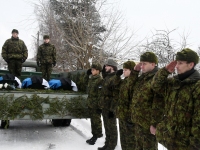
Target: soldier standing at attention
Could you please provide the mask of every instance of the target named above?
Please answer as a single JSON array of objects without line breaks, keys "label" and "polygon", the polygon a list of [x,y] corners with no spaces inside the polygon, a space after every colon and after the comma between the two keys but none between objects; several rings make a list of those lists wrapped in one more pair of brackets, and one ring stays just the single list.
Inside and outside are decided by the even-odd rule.
[{"label": "soldier standing at attention", "polygon": [[163,98],[159,95],[154,92],[151,87],[151,83],[153,79],[153,77],[158,70],[157,64],[158,62],[157,56],[152,52],[144,52],[140,57],[140,63],[141,67],[137,67],[133,68],[137,71],[141,70],[141,74],[138,78],[138,79],[133,88],[133,93],[131,107],[131,115],[132,121],[135,125],[135,130],[136,146],[135,150],[156,150],[158,145],[155,135],[150,134],[150,127],[151,125],[155,126],[162,120],[163,116],[163,106],[164,108]]},{"label": "soldier standing at attention", "polygon": [[10,39],[6,40],[2,48],[2,52],[1,54],[4,60],[7,62],[9,73],[19,78],[21,76],[22,64],[23,63],[24,63],[28,56],[28,51],[26,46],[24,42],[20,38],[19,40],[18,34],[19,34],[18,30],[14,29],[12,31],[12,37]]},{"label": "soldier standing at attention", "polygon": [[94,145],[97,139],[103,136],[102,131],[101,111],[101,109],[99,109],[99,105],[98,104],[100,96],[101,96],[100,93],[102,86],[102,82],[103,80],[100,74],[101,70],[102,72],[102,67],[101,65],[97,63],[98,64],[92,64],[90,69],[87,71],[87,75],[90,76],[91,74],[91,76],[88,83],[88,96],[87,100],[88,102],[88,106],[90,117],[91,125],[91,129],[93,137],[85,142],[89,143],[87,144]]},{"label": "soldier standing at attention", "polygon": [[[117,71],[116,75],[122,76],[120,75],[124,74],[125,79],[122,79],[122,83],[120,85],[119,99],[117,109],[117,116],[119,120],[119,124],[120,136],[121,146],[122,150],[131,150],[135,149],[136,142],[135,141],[135,127],[134,123],[131,122],[131,110],[130,108],[132,100],[133,92],[133,85],[134,87],[136,80],[137,82],[139,72],[138,71],[134,71],[135,63],[134,61],[126,61],[123,65],[123,69]],[[140,67],[140,64],[138,64],[137,67]]]},{"label": "soldier standing at attention", "polygon": [[116,117],[116,112],[117,104],[119,93],[119,85],[121,81],[121,79],[118,75],[117,79],[115,75],[116,74],[117,68],[117,63],[112,59],[108,59],[107,63],[104,65],[103,69],[107,73],[103,73],[103,70],[102,73],[104,76],[104,80],[102,84],[101,97],[99,105],[102,110],[102,114],[104,123],[106,139],[105,137],[105,144],[103,147],[99,147],[98,150],[114,150],[117,144],[118,134],[117,130]]},{"label": "soldier standing at attention", "polygon": [[37,54],[37,65],[41,67],[42,77],[48,81],[50,80],[50,76],[52,71],[52,66],[53,64],[53,68],[56,64],[56,50],[54,45],[50,44],[50,40],[48,35],[45,35],[43,36],[44,42],[43,44],[39,46]]},{"label": "soldier standing at attention", "polygon": [[[159,70],[156,74],[153,79],[152,86],[153,90],[162,94],[166,98],[162,101],[165,101],[165,117],[163,121],[156,126],[156,128],[151,128],[151,133],[155,135],[158,141],[162,144],[169,150],[200,150],[200,75],[198,71],[193,68],[199,63],[199,57],[196,52],[188,48],[176,53],[176,61],[173,61],[163,68]],[[178,75],[175,76],[168,79],[168,75],[174,72],[176,67]]]}]

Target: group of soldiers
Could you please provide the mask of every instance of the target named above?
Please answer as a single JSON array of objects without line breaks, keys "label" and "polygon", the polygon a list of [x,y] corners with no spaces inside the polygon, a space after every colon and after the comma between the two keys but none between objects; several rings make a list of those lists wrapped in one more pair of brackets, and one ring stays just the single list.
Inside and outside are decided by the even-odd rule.
[{"label": "group of soldiers", "polygon": [[[19,32],[17,29],[13,29],[11,33],[12,35],[12,37],[11,38],[6,40],[2,48],[2,54],[1,52],[3,59],[7,62],[9,73],[15,75],[13,76],[20,77],[21,76],[22,66],[22,62],[23,64],[26,60],[28,56],[28,51],[26,46],[23,40],[19,39],[19,37],[18,36]],[[52,71],[52,66],[53,68],[56,64],[56,50],[55,46],[50,43],[50,38],[48,35],[44,35],[43,37],[44,41],[45,42],[38,47],[37,56],[37,64],[40,68],[41,66],[42,77],[48,81],[50,80],[50,76]]]},{"label": "group of soldiers", "polygon": [[[90,112],[91,124],[91,128],[93,137],[86,141],[89,145],[94,145],[99,137],[103,137],[101,116],[102,114],[105,130],[105,143],[103,147],[99,147],[98,150],[114,150],[117,144],[118,135],[116,118],[119,119],[120,138],[122,150],[154,150],[158,149],[158,142],[162,144],[169,150],[200,150],[200,74],[194,68],[199,61],[199,57],[196,52],[188,48],[176,53],[176,59],[163,68],[158,69],[158,57],[152,52],[145,52],[140,57],[140,61],[137,65],[134,61],[128,61],[123,64],[123,69],[117,70],[118,63],[109,58],[103,67],[97,63],[92,64],[90,69],[86,72],[89,79],[88,86],[88,108]],[[18,37],[19,31],[13,28],[12,33],[12,37],[5,42],[2,48],[2,57],[7,62],[10,73],[18,77],[21,76],[22,65],[26,60],[28,56],[28,51],[25,43]],[[50,80],[50,76],[52,69],[56,64],[56,50],[54,45],[50,44],[49,35],[43,35],[44,43],[39,46],[37,54],[37,65],[41,67],[42,77],[48,81]],[[176,69],[178,75],[172,76]],[[123,73],[124,79],[120,78]]]},{"label": "group of soldiers", "polygon": [[[114,60],[109,59],[102,68],[100,64],[96,63],[92,64],[90,69],[87,72],[88,77],[90,76],[88,87],[88,108],[90,112],[92,136],[92,138],[87,140],[86,142],[91,145],[95,144],[98,138],[102,137],[102,127],[101,116],[102,114],[105,130],[105,143],[103,147],[99,147],[98,150],[114,150],[117,144],[117,127],[116,118],[119,118],[119,129],[121,145],[122,150],[154,150],[158,149],[158,142],[165,146],[169,150],[200,150],[200,74],[194,68],[199,61],[199,57],[196,52],[186,47],[176,54],[176,58],[166,66],[160,69],[158,67],[158,57],[152,52],[145,52],[140,57],[140,61],[137,65],[134,61],[128,61],[123,64],[123,69],[117,70],[117,64]],[[122,73],[125,78],[121,79]],[[99,73],[102,72],[102,77]],[[175,69],[177,73],[175,75]]]}]

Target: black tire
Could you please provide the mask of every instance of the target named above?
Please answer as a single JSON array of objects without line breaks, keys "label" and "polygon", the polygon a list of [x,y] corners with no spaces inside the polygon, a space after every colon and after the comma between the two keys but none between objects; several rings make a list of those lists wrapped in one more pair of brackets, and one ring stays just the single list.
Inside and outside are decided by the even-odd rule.
[{"label": "black tire", "polygon": [[63,119],[62,126],[69,126],[71,122],[71,119]]},{"label": "black tire", "polygon": [[65,126],[69,126],[71,122],[71,119],[52,119],[52,123],[54,127]]},{"label": "black tire", "polygon": [[10,120],[1,120],[1,127],[2,129],[6,129],[10,127],[9,126]]}]

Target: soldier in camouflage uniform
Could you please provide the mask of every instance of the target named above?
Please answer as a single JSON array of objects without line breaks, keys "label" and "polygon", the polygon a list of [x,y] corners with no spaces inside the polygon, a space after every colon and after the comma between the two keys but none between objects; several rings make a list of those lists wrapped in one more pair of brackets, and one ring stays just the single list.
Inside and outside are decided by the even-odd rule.
[{"label": "soldier in camouflage uniform", "polygon": [[117,64],[114,60],[110,59],[109,58],[107,62],[104,67],[104,68],[106,72],[102,86],[102,89],[100,102],[99,104],[102,109],[102,114],[104,123],[106,139],[105,140],[105,144],[103,147],[99,147],[98,150],[114,150],[117,144],[117,134],[118,136],[116,121],[116,110],[118,98],[119,90],[119,85],[121,81],[121,79],[119,76],[115,76],[115,74],[117,70]]},{"label": "soldier in camouflage uniform", "polygon": [[[132,61],[128,61],[123,64],[123,68],[122,73],[123,73],[125,78],[123,79],[121,84],[120,85],[119,99],[118,103],[117,116],[119,120],[120,137],[121,145],[122,150],[132,150],[134,149],[136,144],[135,139],[135,127],[134,123],[131,122],[130,107],[131,101],[132,103],[133,87],[134,85],[137,80],[138,76],[138,72],[136,71],[134,71],[135,64],[136,63]],[[116,72],[118,73],[120,70]]]},{"label": "soldier in camouflage uniform", "polygon": [[10,73],[19,78],[21,76],[22,64],[27,59],[28,55],[28,51],[26,46],[24,42],[20,39],[19,40],[18,34],[19,34],[18,30],[14,29],[12,31],[12,37],[10,39],[6,40],[2,48],[2,54],[1,54],[3,58],[7,63],[8,65],[8,69]]},{"label": "soldier in camouflage uniform", "polygon": [[[169,150],[200,150],[200,75],[198,71],[194,69],[195,65],[199,62],[199,57],[196,52],[188,48],[187,48],[177,53],[176,57],[176,61],[173,61],[163,68],[158,71],[154,77],[152,84],[152,88],[157,92],[162,94],[165,98],[165,117],[163,121],[156,126],[156,130],[151,130],[152,134],[156,134],[157,141],[162,144]],[[168,77],[168,75],[174,72],[176,67],[178,75],[172,77]]]},{"label": "soldier in camouflage uniform", "polygon": [[132,122],[136,124],[135,125],[136,150],[156,150],[157,148],[158,143],[156,141],[156,137],[150,133],[150,127],[151,125],[155,126],[162,120],[163,112],[163,107],[164,103],[163,102],[162,97],[154,92],[153,91],[151,87],[151,84],[153,77],[158,70],[157,64],[158,60],[156,56],[153,52],[144,52],[140,57],[140,63],[141,67],[137,68],[134,69],[139,72],[141,68],[141,74],[138,78],[138,79],[133,88],[133,94],[131,108],[131,114]]},{"label": "soldier in camouflage uniform", "polygon": [[102,86],[102,82],[103,80],[100,74],[100,73],[102,70],[102,68],[100,64],[92,64],[90,69],[87,71],[87,75],[90,76],[91,74],[91,76],[88,83],[88,99],[87,97],[89,113],[91,115],[90,117],[92,134],[93,136],[93,137],[85,142],[89,143],[87,144],[94,145],[97,139],[103,136],[102,131],[101,111],[101,109],[99,109],[98,104],[100,96],[100,91]]},{"label": "soldier in camouflage uniform", "polygon": [[54,45],[50,44],[49,36],[47,35],[45,35],[43,36],[44,42],[43,44],[39,46],[37,54],[37,65],[41,67],[42,77],[48,81],[50,80],[50,76],[52,71],[52,66],[53,64],[53,68],[56,64],[56,50]]}]

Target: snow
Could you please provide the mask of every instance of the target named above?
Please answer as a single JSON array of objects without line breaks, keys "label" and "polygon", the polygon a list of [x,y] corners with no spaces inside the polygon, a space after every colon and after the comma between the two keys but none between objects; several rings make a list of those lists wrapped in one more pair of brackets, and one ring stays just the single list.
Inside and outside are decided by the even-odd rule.
[{"label": "snow", "polygon": [[[98,139],[95,145],[88,145],[85,141],[90,138],[92,137],[90,126],[90,120],[88,119],[73,119],[70,126],[68,127],[53,127],[50,122],[49,120],[36,121],[26,120],[14,120],[16,121],[11,120],[9,129],[1,129],[0,132],[0,149],[9,150],[67,150],[95,150],[99,147],[101,147],[104,145],[105,135],[101,138]],[[121,150],[120,141],[118,137],[118,144],[115,149],[116,150]],[[163,146],[159,144],[159,150],[166,150]],[[103,131],[104,133],[104,129],[103,127]]]}]

